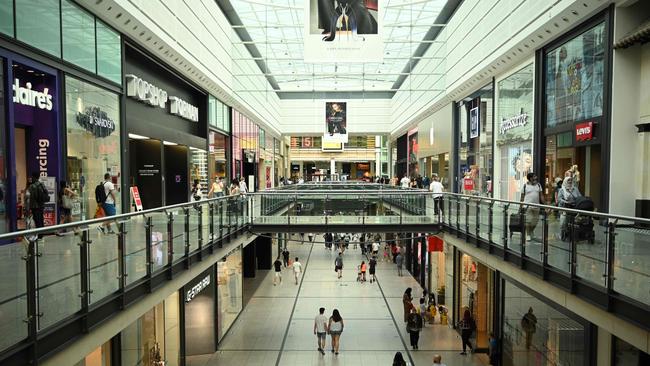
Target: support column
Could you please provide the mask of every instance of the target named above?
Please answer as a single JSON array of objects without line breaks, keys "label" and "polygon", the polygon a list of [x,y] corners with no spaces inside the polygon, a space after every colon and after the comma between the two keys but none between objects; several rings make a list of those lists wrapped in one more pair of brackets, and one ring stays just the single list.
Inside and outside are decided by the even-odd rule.
[{"label": "support column", "polygon": [[263,236],[258,236],[255,242],[255,246],[257,262],[257,270],[270,270],[272,267],[272,263],[274,259],[272,253],[272,241],[270,235],[272,234],[263,234]]},{"label": "support column", "polygon": [[243,276],[246,278],[254,278],[256,275],[257,264],[256,255],[256,240],[251,243],[243,248],[243,259],[242,257],[243,265]]}]

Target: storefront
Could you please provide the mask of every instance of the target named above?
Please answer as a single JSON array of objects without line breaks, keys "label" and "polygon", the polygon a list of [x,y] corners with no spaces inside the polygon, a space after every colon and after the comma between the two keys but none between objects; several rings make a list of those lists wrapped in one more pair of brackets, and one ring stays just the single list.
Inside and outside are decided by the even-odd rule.
[{"label": "storefront", "polygon": [[162,302],[152,308],[134,322],[122,330],[120,334],[121,356],[121,365],[128,365],[181,366],[180,315],[179,311],[181,302],[179,292],[174,292]]},{"label": "storefront", "polygon": [[466,310],[469,311],[476,324],[475,344],[478,349],[488,350],[489,333],[494,330],[495,298],[494,299],[495,288],[495,271],[477,260],[477,259],[459,251],[458,254],[459,258],[458,275],[458,286],[457,291],[459,302],[455,304],[457,317],[454,319],[461,320]]},{"label": "storefront", "polygon": [[606,85],[610,74],[611,41],[608,36],[610,27],[608,13],[604,13],[587,22],[541,51],[543,99],[545,106],[541,112],[544,143],[540,146],[546,159],[543,165],[546,200],[554,203],[554,188],[568,175],[573,175],[581,194],[592,198],[598,211],[607,211],[607,195],[609,142],[609,91],[612,86]]},{"label": "storefront", "polygon": [[190,199],[191,186],[195,180],[200,181],[204,195],[208,190],[208,156],[207,109],[208,96],[145,53],[128,44],[125,47],[125,68],[126,90],[125,114],[127,119],[125,123],[129,137],[129,156],[130,186],[138,188],[144,209],[185,202]]},{"label": "storefront", "polygon": [[81,360],[72,366],[110,366],[115,364],[112,359],[113,346],[113,342],[111,339],[95,349]]},{"label": "storefront", "polygon": [[408,150],[407,163],[408,161],[407,170],[407,175],[412,178],[415,178],[421,175],[419,166],[418,161],[418,153],[419,149],[418,138],[418,129],[416,128],[409,131],[407,139],[408,146]]},{"label": "storefront", "polygon": [[495,198],[518,201],[521,195],[521,190],[526,181],[526,175],[533,170],[534,86],[534,67],[532,63],[514,71],[509,75],[496,82],[496,100],[495,157],[494,166]]},{"label": "storefront", "polygon": [[[60,185],[67,184],[75,194],[72,200],[71,214],[74,221],[92,219],[96,208],[94,189],[96,185],[104,180],[104,174],[108,172],[114,185],[119,190],[121,184],[120,106],[119,95],[73,77],[65,75],[67,148],[66,181]],[[119,198],[116,202],[117,212],[121,212],[122,203]]]},{"label": "storefront", "polygon": [[243,271],[242,248],[238,247],[229,254],[216,263],[217,281],[217,341],[221,341],[236,319],[243,308],[243,299],[242,295],[243,287]]},{"label": "storefront", "polygon": [[208,143],[208,176],[211,180],[209,184],[215,181],[215,179],[220,179],[226,189],[229,183],[230,161],[230,140],[229,136],[230,126],[230,108],[226,105],[214,97],[209,96],[208,113],[209,132]]},{"label": "storefront", "polygon": [[393,161],[394,171],[394,175],[401,179],[403,177],[407,175],[408,163],[408,139],[407,134],[405,134],[399,137],[398,137],[393,148],[394,152],[393,156],[395,160]]},{"label": "storefront", "polygon": [[458,160],[456,168],[456,186],[455,191],[466,194],[485,196],[491,196],[493,191],[493,139],[494,107],[494,87],[492,82],[456,104],[456,121],[455,125],[456,143],[454,151],[458,151]]},{"label": "storefront", "polygon": [[187,361],[191,361],[193,356],[197,356],[211,354],[216,351],[216,333],[215,331],[217,323],[215,308],[216,289],[215,282],[214,266],[212,266],[185,285],[181,291],[183,297],[184,341],[184,354]]},{"label": "storefront", "polygon": [[431,178],[432,174],[437,174],[444,187],[448,190],[452,190],[450,183],[453,178],[451,175],[452,171],[450,168],[453,155],[451,153],[453,138],[452,122],[453,120],[453,104],[449,104],[439,110],[419,123],[418,128],[418,159],[420,162],[420,170],[423,176],[425,175]]},{"label": "storefront", "polygon": [[502,283],[503,293],[502,297],[503,317],[501,326],[502,332],[502,365],[508,366],[559,365],[595,365],[595,358],[591,340],[590,327],[588,322],[562,308],[553,306],[550,302],[525,287],[510,279],[504,279]]},{"label": "storefront", "polygon": [[452,300],[451,293],[447,293],[446,289],[453,289],[453,269],[454,247],[446,242],[440,237],[436,235],[429,235],[427,238],[427,248],[428,256],[427,263],[427,287],[431,293],[436,294],[436,302],[440,305],[451,306]]},{"label": "storefront", "polygon": [[257,178],[260,153],[259,151],[260,131],[260,127],[247,117],[236,110],[232,108],[232,138],[233,170],[232,174],[233,178],[238,180],[243,177],[247,183],[249,189],[256,190],[259,179]]},{"label": "storefront", "polygon": [[[63,174],[60,109],[63,105],[60,99],[60,80],[58,71],[54,69],[10,52],[0,49],[0,64],[5,81],[2,102],[4,112],[2,115],[3,121],[0,134],[3,138],[1,143],[3,159],[0,188],[3,204],[1,208],[3,221],[0,231],[5,232],[25,228],[24,218],[26,211],[24,205],[28,177],[36,172],[49,191],[51,200],[44,207],[45,226],[57,224],[57,210],[56,201],[57,185]],[[7,172],[15,172],[15,175]]]}]

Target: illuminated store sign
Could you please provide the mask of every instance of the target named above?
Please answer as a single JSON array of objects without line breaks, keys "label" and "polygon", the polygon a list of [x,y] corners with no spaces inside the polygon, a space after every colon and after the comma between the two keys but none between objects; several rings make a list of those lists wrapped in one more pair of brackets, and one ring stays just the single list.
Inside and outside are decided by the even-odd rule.
[{"label": "illuminated store sign", "polygon": [[20,87],[20,78],[15,78],[13,86],[13,102],[19,104],[49,111],[51,111],[53,107],[53,97],[49,92],[49,88],[45,87],[42,91],[32,90],[32,82],[27,82],[24,87]]},{"label": "illuminated store sign", "polygon": [[189,302],[194,299],[197,295],[207,287],[210,285],[210,275],[208,275],[198,283],[191,288],[191,289],[187,291],[185,301]]},{"label": "illuminated store sign", "polygon": [[197,107],[189,103],[178,97],[168,95],[166,91],[133,74],[126,75],[127,89],[127,96],[146,104],[164,109],[166,109],[167,102],[170,101],[170,113],[194,122],[199,122],[199,111]]}]

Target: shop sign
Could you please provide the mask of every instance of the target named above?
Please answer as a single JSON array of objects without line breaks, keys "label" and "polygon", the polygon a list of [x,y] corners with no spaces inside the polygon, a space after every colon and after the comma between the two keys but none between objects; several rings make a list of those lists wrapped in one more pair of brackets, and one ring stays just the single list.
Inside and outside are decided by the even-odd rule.
[{"label": "shop sign", "polygon": [[467,177],[463,179],[463,184],[464,190],[469,191],[475,190],[474,189],[474,179],[471,178],[471,177]]},{"label": "shop sign", "polygon": [[24,87],[20,87],[20,78],[15,78],[12,89],[13,89],[13,102],[17,104],[33,107],[44,110],[51,111],[53,107],[53,97],[49,92],[49,88],[44,87],[42,91],[34,90],[33,91],[31,82],[26,82]]},{"label": "shop sign", "polygon": [[443,252],[443,240],[437,236],[433,235],[434,236],[429,236],[427,239],[428,248],[427,252]]},{"label": "shop sign", "polygon": [[115,122],[109,118],[106,112],[95,106],[96,107],[87,107],[85,111],[77,113],[76,120],[79,125],[89,132],[91,132],[95,137],[102,138],[111,135],[115,130]]},{"label": "shop sign", "polygon": [[195,285],[189,290],[187,291],[185,301],[189,302],[194,299],[197,295],[207,287],[210,285],[210,275],[205,276],[200,282]]},{"label": "shop sign", "polygon": [[592,139],[593,137],[593,122],[584,122],[586,123],[581,123],[576,125],[576,141],[588,141]]},{"label": "shop sign", "polygon": [[475,107],[470,110],[470,138],[476,138],[479,136],[480,132],[479,109],[479,107]]},{"label": "shop sign", "polygon": [[177,97],[171,96],[173,97],[169,97],[170,103],[170,113],[181,117],[194,122],[199,122],[199,113],[198,108],[183,100]]},{"label": "shop sign", "polygon": [[176,96],[168,96],[166,91],[152,84],[133,74],[126,75],[127,87],[127,96],[144,103],[158,108],[166,109],[167,102],[170,101],[170,113],[194,122],[199,122],[199,112],[197,107]]},{"label": "shop sign", "polygon": [[127,89],[127,96],[147,104],[165,109],[168,98],[167,92],[164,90],[155,86],[135,75],[130,74],[126,75]]},{"label": "shop sign", "polygon": [[136,211],[142,211],[143,209],[141,198],[139,194],[139,191],[137,186],[131,186],[130,189],[131,195],[134,201],[134,203],[136,207]]},{"label": "shop sign", "polygon": [[520,114],[507,119],[505,118],[501,121],[500,128],[500,134],[504,134],[508,131],[512,129],[517,127],[521,127],[526,125],[528,121],[528,114],[524,112],[522,107]]}]

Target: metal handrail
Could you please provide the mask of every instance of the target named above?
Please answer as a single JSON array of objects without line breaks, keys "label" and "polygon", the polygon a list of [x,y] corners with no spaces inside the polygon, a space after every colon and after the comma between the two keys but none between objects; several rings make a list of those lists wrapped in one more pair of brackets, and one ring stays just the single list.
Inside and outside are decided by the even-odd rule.
[{"label": "metal handrail", "polygon": [[145,210],[119,214],[100,218],[96,218],[68,223],[49,226],[45,227],[23,230],[0,234],[0,240],[10,239],[19,236],[29,236],[47,233],[58,230],[70,229],[83,227],[95,224],[99,224],[108,222],[121,221],[138,216],[143,216],[154,213],[163,213],[180,208],[200,206],[221,200],[226,200],[234,198],[236,196],[224,196],[220,197],[212,198],[194,202],[182,203],[154,208]]}]

